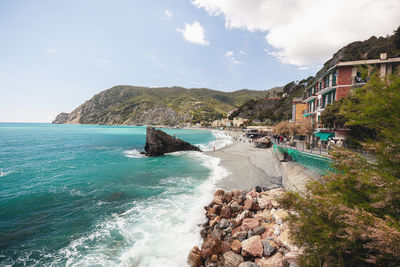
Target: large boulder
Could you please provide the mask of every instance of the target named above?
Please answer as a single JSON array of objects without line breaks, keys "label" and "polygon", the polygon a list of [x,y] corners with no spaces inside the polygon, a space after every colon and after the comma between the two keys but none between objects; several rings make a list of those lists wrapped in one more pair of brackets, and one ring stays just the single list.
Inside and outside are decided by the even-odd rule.
[{"label": "large boulder", "polygon": [[145,154],[148,156],[160,156],[166,154],[164,153],[169,153],[177,151],[186,151],[190,150],[197,151],[202,151],[198,148],[182,140],[173,137],[160,130],[156,130],[155,128],[151,127],[147,127],[146,137]]},{"label": "large boulder", "polygon": [[205,259],[210,258],[213,254],[218,255],[221,250],[220,240],[216,238],[212,237],[209,237],[204,240],[204,241],[201,248],[201,255],[203,259]]},{"label": "large boulder", "polygon": [[196,246],[194,247],[193,247],[189,254],[187,262],[188,262],[189,266],[194,267],[198,267],[202,265],[202,260],[201,253],[200,249]]},{"label": "large boulder", "polygon": [[261,241],[261,237],[258,235],[257,235],[243,241],[242,244],[242,249],[241,254],[244,256],[251,256],[262,257],[263,255],[263,246]]},{"label": "large boulder", "polygon": [[236,267],[240,265],[244,260],[242,256],[232,251],[229,251],[223,254],[223,266],[226,267]]}]

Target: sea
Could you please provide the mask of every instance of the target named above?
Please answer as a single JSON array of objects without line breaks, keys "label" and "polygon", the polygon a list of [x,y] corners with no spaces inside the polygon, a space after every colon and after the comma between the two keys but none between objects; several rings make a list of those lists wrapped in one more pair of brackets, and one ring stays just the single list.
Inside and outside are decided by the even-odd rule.
[{"label": "sea", "polygon": [[[158,157],[147,157],[140,154],[145,144],[146,127],[126,126],[71,125],[0,123],[0,266],[187,266],[186,260],[191,247],[201,244],[200,226],[205,220],[203,207],[209,203],[217,181],[227,175],[227,171],[219,166],[219,159],[200,152],[177,152]],[[199,146],[204,151],[225,146],[232,141],[223,132],[195,129],[161,129],[169,134]]]}]

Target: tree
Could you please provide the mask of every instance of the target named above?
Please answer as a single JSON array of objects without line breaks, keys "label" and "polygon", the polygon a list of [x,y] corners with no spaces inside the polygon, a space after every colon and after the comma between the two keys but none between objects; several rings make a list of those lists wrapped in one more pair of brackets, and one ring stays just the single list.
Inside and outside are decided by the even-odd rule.
[{"label": "tree", "polygon": [[331,104],[326,106],[324,110],[321,114],[320,118],[323,125],[328,128],[336,128],[343,127],[345,123],[345,117],[341,114],[340,113],[340,109],[346,99],[342,98],[341,100],[335,101]]},{"label": "tree", "polygon": [[301,265],[306,266],[398,266],[400,262],[400,111],[400,77],[393,76],[387,80],[383,80],[375,75],[364,87],[355,90],[352,101],[346,100],[342,105],[339,111],[346,121],[346,125],[364,127],[373,131],[377,134],[363,141],[376,158],[376,161],[367,161],[364,157],[344,148],[336,149],[331,153],[335,172],[323,177],[323,181],[315,181],[308,184],[307,191],[301,194],[289,192],[280,200],[283,206],[294,211],[289,219],[292,234],[296,241],[304,246],[305,250],[301,258]]},{"label": "tree", "polygon": [[394,44],[396,49],[400,49],[400,25],[394,32]]},{"label": "tree", "polygon": [[305,135],[306,135],[306,141],[307,139],[310,144],[311,142],[311,137],[313,136],[316,126],[315,128],[315,124],[312,123],[311,119],[307,119],[300,125],[300,129],[299,132]]}]

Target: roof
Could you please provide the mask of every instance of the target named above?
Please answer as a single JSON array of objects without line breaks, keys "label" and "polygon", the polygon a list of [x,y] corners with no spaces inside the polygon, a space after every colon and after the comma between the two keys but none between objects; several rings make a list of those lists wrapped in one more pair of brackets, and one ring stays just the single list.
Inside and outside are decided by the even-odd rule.
[{"label": "roof", "polygon": [[392,63],[396,62],[400,62],[400,57],[395,57],[397,58],[389,58],[385,60],[379,59],[362,60],[354,61],[340,62],[335,66],[345,66],[360,65],[377,64]]},{"label": "roof", "polygon": [[314,134],[315,137],[319,137],[321,139],[319,140],[327,141],[330,139],[328,138],[335,137],[335,133],[331,132],[316,132],[318,133]]}]

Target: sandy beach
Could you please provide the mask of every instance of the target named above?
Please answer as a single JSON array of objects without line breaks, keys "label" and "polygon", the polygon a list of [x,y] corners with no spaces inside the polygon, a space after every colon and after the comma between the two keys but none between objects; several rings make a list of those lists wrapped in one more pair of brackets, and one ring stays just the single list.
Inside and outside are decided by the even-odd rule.
[{"label": "sandy beach", "polygon": [[[229,171],[229,175],[217,183],[217,187],[227,190],[238,189],[243,190],[247,190],[256,186],[266,187],[270,189],[277,188],[282,186],[282,178],[273,161],[273,153],[272,148],[267,149],[263,148],[256,148],[253,143],[249,143],[248,138],[239,137],[237,140],[232,139],[233,143],[227,147],[214,151],[206,152],[209,156],[217,157],[221,159],[220,165]],[[239,133],[228,132],[228,134],[235,135],[239,135]]]}]

